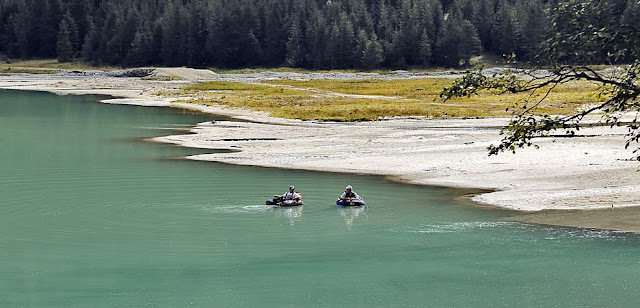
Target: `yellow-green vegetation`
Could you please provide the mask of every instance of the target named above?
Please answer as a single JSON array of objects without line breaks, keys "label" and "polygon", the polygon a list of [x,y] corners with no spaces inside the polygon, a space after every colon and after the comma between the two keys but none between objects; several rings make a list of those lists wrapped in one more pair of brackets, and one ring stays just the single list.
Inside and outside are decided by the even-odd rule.
[{"label": "yellow-green vegetation", "polygon": [[260,92],[269,89],[274,89],[271,87],[254,83],[241,83],[237,82],[217,81],[212,82],[208,82],[200,83],[183,88],[188,91],[192,90],[203,91],[256,91]]},{"label": "yellow-green vegetation", "polygon": [[78,61],[72,62],[59,62],[55,59],[42,59],[40,60],[13,60],[4,62],[0,62],[0,72],[7,73],[29,73],[52,74],[60,72],[60,70],[115,70],[121,68],[113,67],[95,67],[83,62]]},{"label": "yellow-green vegetation", "polygon": [[[313,80],[309,81],[287,80],[270,81],[266,84],[230,82],[207,82],[185,87],[180,95],[194,96],[193,103],[213,105],[214,104],[237,108],[245,108],[268,112],[274,116],[288,118],[344,121],[373,120],[385,117],[410,116],[423,116],[439,118],[503,116],[511,114],[506,109],[528,98],[529,94],[503,94],[496,92],[489,92],[467,98],[444,101],[438,96],[443,88],[451,85],[453,79],[437,78],[422,78],[424,79],[368,80]],[[593,84],[585,82],[577,82],[558,86],[537,111],[552,114],[565,114],[576,111],[582,105],[601,101],[599,88]],[[545,93],[539,92],[532,95],[531,100],[542,98]]]},{"label": "yellow-green vegetation", "polygon": [[[390,74],[395,74],[398,70],[382,69],[376,69],[367,71],[352,69],[319,70],[313,70],[301,68],[283,67],[274,67],[270,68],[252,68],[230,69],[208,68],[218,74],[247,74],[268,72],[285,73],[357,73],[365,72],[376,73],[385,75]],[[452,68],[433,68],[435,67],[423,68],[418,67],[414,68],[409,68],[405,71],[412,72],[433,72],[450,71]]]},{"label": "yellow-green vegetation", "polygon": [[322,73],[333,72],[352,73],[359,72],[356,70],[310,70],[301,68],[281,67],[274,67],[272,68],[253,68],[231,69],[227,69],[211,68],[209,69],[219,74],[247,74],[267,72],[272,72],[295,73]]},{"label": "yellow-green vegetation", "polygon": [[[376,79],[354,80],[310,80],[306,81],[296,80],[284,80],[268,81],[269,84],[290,86],[298,88],[318,89],[347,94],[385,96],[414,99],[426,99],[434,102],[439,100],[439,95],[442,90],[452,84],[453,79],[443,78],[422,78],[420,79],[396,79],[390,80]],[[556,88],[553,95],[558,95],[563,94],[564,98],[572,98],[578,102],[591,101],[596,89],[596,85],[592,83],[585,82],[581,83],[576,83],[566,84]],[[503,100],[515,102],[526,95],[504,95],[496,96],[500,92],[494,91],[481,96],[465,99],[463,101],[487,99],[493,101]]]}]

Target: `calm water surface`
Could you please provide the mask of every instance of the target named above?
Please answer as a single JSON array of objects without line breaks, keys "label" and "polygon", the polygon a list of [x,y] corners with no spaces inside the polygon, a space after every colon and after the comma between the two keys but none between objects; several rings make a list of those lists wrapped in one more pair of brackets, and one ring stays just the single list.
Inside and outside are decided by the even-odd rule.
[{"label": "calm water surface", "polygon": [[[168,134],[214,117],[167,109],[103,105],[90,96],[57,96],[43,93],[0,91],[0,307],[310,307],[557,306],[637,306],[640,302],[640,236],[630,234],[525,225],[505,222],[509,213],[483,209],[455,199],[456,191],[396,184],[377,177],[291,171],[176,160],[180,156],[207,151],[137,141],[141,138]],[[263,205],[264,200],[275,193],[282,193],[293,183],[304,194],[306,205],[298,208],[274,208]],[[332,203],[346,184],[352,184],[369,202],[369,208],[338,208]]]}]

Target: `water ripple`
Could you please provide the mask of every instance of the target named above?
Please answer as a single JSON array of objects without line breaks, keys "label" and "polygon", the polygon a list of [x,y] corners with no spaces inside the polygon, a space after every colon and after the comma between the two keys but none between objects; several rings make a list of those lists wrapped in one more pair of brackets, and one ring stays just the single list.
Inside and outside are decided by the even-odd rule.
[{"label": "water ripple", "polygon": [[454,233],[473,231],[480,229],[496,228],[501,227],[516,225],[518,223],[504,222],[455,222],[457,223],[437,224],[431,224],[423,225],[401,229],[395,229],[391,231],[398,232],[422,234],[431,234]]},{"label": "water ripple", "polygon": [[235,214],[256,213],[260,213],[265,212],[273,208],[272,206],[264,205],[222,205],[224,206],[207,207],[203,207],[203,211],[210,213]]},{"label": "water ripple", "polygon": [[625,240],[637,237],[637,235],[629,232],[605,230],[550,226],[543,226],[519,223],[515,222],[495,222],[478,221],[474,222],[460,222],[440,224],[429,224],[390,230],[391,232],[421,234],[436,234],[459,233],[476,232],[484,230],[501,229],[509,232],[520,237],[528,235],[548,241],[563,241],[569,239],[593,239],[616,240]]}]

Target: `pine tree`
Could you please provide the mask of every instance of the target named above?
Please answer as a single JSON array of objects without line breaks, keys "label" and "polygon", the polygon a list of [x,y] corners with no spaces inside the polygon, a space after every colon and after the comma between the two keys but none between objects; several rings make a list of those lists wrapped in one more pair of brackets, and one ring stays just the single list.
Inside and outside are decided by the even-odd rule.
[{"label": "pine tree", "polygon": [[71,32],[70,27],[67,20],[63,19],[60,24],[59,29],[56,47],[57,55],[57,60],[60,62],[68,62],[72,60],[73,56],[73,48],[71,40]]},{"label": "pine tree", "polygon": [[376,26],[378,38],[387,52],[391,47],[391,43],[393,39],[393,27],[391,23],[391,16],[389,8],[387,4],[386,0],[377,0],[377,15]]},{"label": "pine tree", "polygon": [[98,42],[98,37],[93,19],[90,15],[87,18],[87,32],[84,39],[84,43],[82,47],[82,56],[85,62],[91,63],[96,66],[98,62],[96,57],[95,52],[99,45]]},{"label": "pine tree", "polygon": [[429,39],[429,43],[432,47],[435,43],[435,39],[437,35],[435,23],[434,11],[431,3],[434,1],[420,1],[416,3],[417,17],[419,24],[415,25],[416,29],[421,29],[426,32],[427,36]]},{"label": "pine tree", "polygon": [[459,57],[457,54],[457,44],[459,40],[458,34],[461,30],[458,30],[459,26],[449,20],[445,22],[438,35],[438,40],[434,52],[434,62],[439,65],[446,66],[455,66],[459,65]]},{"label": "pine tree", "polygon": [[458,54],[460,58],[460,62],[465,66],[469,66],[471,57],[480,54],[482,49],[480,40],[476,29],[473,25],[469,20],[462,20],[460,30],[461,28],[460,39],[458,49]]},{"label": "pine tree", "polygon": [[340,43],[341,38],[340,37],[340,30],[338,24],[334,22],[331,26],[328,39],[326,51],[326,58],[328,62],[329,68],[333,69],[339,67],[340,63],[339,55],[340,53],[339,49],[341,48]]},{"label": "pine tree", "polygon": [[506,0],[501,0],[498,5],[498,10],[495,16],[491,33],[492,45],[495,51],[503,55],[507,55],[516,51],[518,47],[519,36],[517,22],[511,7]]},{"label": "pine tree", "polygon": [[375,30],[375,24],[373,19],[370,13],[368,8],[364,5],[359,13],[358,20],[359,27],[364,30],[368,33],[373,33]]},{"label": "pine tree", "polygon": [[482,44],[485,49],[491,49],[491,34],[493,15],[494,17],[493,3],[492,5],[493,0],[480,0],[478,11],[476,18],[472,21],[478,32],[479,37],[481,40]]},{"label": "pine tree", "polygon": [[162,38],[161,55],[163,64],[167,66],[176,66],[178,62],[177,56],[177,52],[179,48],[180,36],[182,32],[178,21],[179,17],[178,14],[178,10],[174,2],[169,2],[163,15],[160,22],[162,29]]},{"label": "pine tree", "polygon": [[265,56],[265,65],[275,66],[280,65],[284,62],[286,55],[286,44],[288,36],[288,29],[285,25],[285,20],[283,4],[278,1],[270,2],[270,4],[265,13],[265,42],[262,44]]},{"label": "pine tree", "polygon": [[362,57],[367,43],[370,41],[368,36],[365,30],[361,29],[358,33],[356,40],[356,47],[354,51],[354,58],[360,60]]},{"label": "pine tree", "polygon": [[25,58],[27,58],[33,55],[31,38],[33,35],[33,22],[31,12],[26,2],[19,1],[17,8],[17,13],[10,15],[9,22],[10,31],[11,31],[9,45],[8,47],[10,55]]},{"label": "pine tree", "polygon": [[481,49],[480,41],[475,28],[471,22],[458,15],[450,15],[446,21],[439,35],[439,39],[434,52],[434,62],[439,65],[455,67],[462,65],[468,65],[471,57],[479,53]]},{"label": "pine tree", "polygon": [[355,61],[353,51],[355,47],[355,32],[353,24],[349,19],[346,13],[343,12],[340,16],[339,29],[339,38],[338,43],[339,47],[337,51],[338,67],[341,68],[352,67],[357,66],[357,62]]},{"label": "pine tree", "polygon": [[516,51],[518,59],[530,61],[534,58],[537,53],[539,47],[546,37],[549,27],[549,23],[546,15],[544,14],[542,1],[538,0],[530,0],[530,1],[519,3],[516,6],[517,16],[520,16],[520,21],[517,25],[519,29],[515,32],[520,34]]},{"label": "pine tree", "polygon": [[318,13],[312,20],[311,22],[307,23],[307,27],[305,31],[306,35],[305,35],[307,43],[306,63],[312,68],[323,68],[328,67],[327,54],[327,39],[328,35],[326,32],[325,20],[323,16]]},{"label": "pine tree", "polygon": [[[206,17],[207,9],[206,2],[202,1],[198,1],[190,6],[188,10],[187,26],[188,32],[186,39],[187,44],[187,59],[186,64],[191,67],[205,67],[207,61],[206,48],[206,42],[208,35],[209,29],[206,23]],[[146,12],[145,16],[149,17],[144,19],[150,23],[152,19],[151,12]],[[153,34],[150,28],[149,31],[153,41]]]},{"label": "pine tree", "polygon": [[435,33],[436,43],[440,33],[444,27],[445,20],[444,17],[444,13],[442,5],[440,1],[433,1],[431,7],[432,11],[432,15],[434,22],[434,30],[433,32]]},{"label": "pine tree", "polygon": [[400,66],[404,66],[404,64],[413,65],[420,61],[417,60],[419,53],[418,29],[416,27],[419,23],[418,16],[414,6],[407,0],[403,0],[401,3],[401,11],[399,25],[399,30],[394,38],[394,54],[397,58]]},{"label": "pine tree", "polygon": [[361,66],[366,69],[370,70],[380,66],[383,60],[383,52],[382,47],[377,38],[373,33],[372,39],[367,41],[363,50],[361,60]]},{"label": "pine tree", "polygon": [[304,59],[301,47],[302,41],[301,30],[298,26],[298,22],[294,21],[291,25],[289,32],[288,40],[286,44],[286,51],[287,49],[285,64],[291,67],[298,67],[302,65]]},{"label": "pine tree", "polygon": [[43,0],[40,5],[42,14],[39,18],[40,22],[36,23],[39,38],[38,43],[39,47],[37,52],[37,56],[50,58],[56,56],[56,49],[57,33],[60,19],[58,14],[59,12],[58,1]]},{"label": "pine tree", "polygon": [[405,47],[405,42],[404,38],[399,30],[395,30],[393,35],[391,43],[389,47],[386,51],[387,61],[390,66],[397,68],[403,69],[407,67],[407,60],[404,55]]},{"label": "pine tree", "polygon": [[145,66],[151,64],[153,59],[152,40],[153,37],[150,29],[148,25],[144,24],[136,31],[133,41],[131,44],[131,48],[127,56],[125,63],[128,66],[132,67],[141,66]]},{"label": "pine tree", "polygon": [[432,53],[430,41],[426,29],[422,34],[420,39],[419,46],[418,54],[419,60],[418,64],[422,65],[423,66],[427,66],[430,62]]},{"label": "pine tree", "polygon": [[72,47],[72,51],[75,58],[75,53],[80,51],[80,45],[79,32],[78,27],[75,20],[72,16],[69,10],[68,10],[63,14],[63,19],[68,27],[69,33],[69,39]]},{"label": "pine tree", "polygon": [[103,51],[102,61],[108,64],[114,65],[123,63],[127,53],[127,50],[130,46],[130,42],[126,42],[125,36],[129,34],[133,29],[126,27],[125,16],[124,12],[120,11],[114,11],[110,16],[109,21],[106,25],[110,27],[108,34],[104,41],[104,45],[100,47],[102,53]]},{"label": "pine tree", "polygon": [[263,60],[262,61],[263,55],[263,51],[261,45],[259,41],[251,28],[248,35],[248,60],[247,65],[252,66],[256,66],[261,64]]}]

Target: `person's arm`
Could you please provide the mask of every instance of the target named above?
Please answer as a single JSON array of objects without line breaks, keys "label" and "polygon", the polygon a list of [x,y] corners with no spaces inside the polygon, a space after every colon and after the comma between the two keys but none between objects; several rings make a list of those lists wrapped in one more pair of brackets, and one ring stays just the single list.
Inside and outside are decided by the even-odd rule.
[{"label": "person's arm", "polygon": [[346,200],[347,199],[346,196],[346,192],[342,194],[341,194],[339,198],[341,200]]}]

